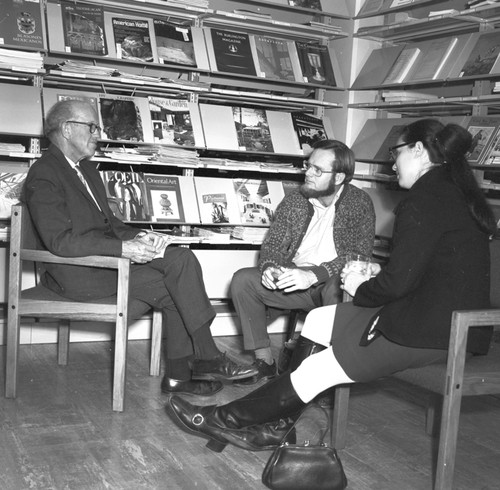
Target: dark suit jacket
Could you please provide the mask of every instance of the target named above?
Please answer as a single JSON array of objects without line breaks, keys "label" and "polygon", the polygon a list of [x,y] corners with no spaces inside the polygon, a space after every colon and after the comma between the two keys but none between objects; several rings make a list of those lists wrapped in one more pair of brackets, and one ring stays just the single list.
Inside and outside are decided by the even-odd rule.
[{"label": "dark suit jacket", "polygon": [[[490,267],[488,235],[479,230],[468,209],[461,193],[442,168],[435,168],[422,176],[411,188],[406,199],[401,202],[397,209],[393,237],[393,249],[388,263],[379,274],[359,287],[353,300],[355,305],[370,307],[385,305],[380,311],[377,327],[386,337],[397,343],[408,346],[448,349],[451,315],[454,309],[489,308]],[[474,330],[469,337],[469,351],[486,352],[490,337],[490,329]]]},{"label": "dark suit jacket", "polygon": [[[94,163],[87,161],[80,162],[81,169],[101,209],[99,209],[76,173],[60,150],[52,144],[41,158],[33,164],[28,173],[25,184],[23,200],[27,203],[32,219],[44,245],[48,250],[59,256],[74,257],[93,255],[121,256],[123,240],[131,239],[137,235],[138,230],[123,223],[114,216],[108,205],[104,186]],[[116,291],[116,271],[102,269],[73,266],[45,264],[46,271],[42,276],[42,284],[64,296],[80,300],[88,300],[113,295]]]}]

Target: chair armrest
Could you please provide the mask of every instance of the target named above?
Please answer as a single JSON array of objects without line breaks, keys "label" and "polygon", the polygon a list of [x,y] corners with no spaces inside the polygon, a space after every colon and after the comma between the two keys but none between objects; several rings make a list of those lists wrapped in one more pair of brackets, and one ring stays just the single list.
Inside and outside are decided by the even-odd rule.
[{"label": "chair armrest", "polygon": [[117,269],[121,266],[128,265],[130,260],[127,258],[108,256],[99,256],[95,255],[82,257],[64,257],[55,255],[47,251],[23,249],[21,251],[21,259],[30,261],[82,266],[101,268],[110,268]]}]

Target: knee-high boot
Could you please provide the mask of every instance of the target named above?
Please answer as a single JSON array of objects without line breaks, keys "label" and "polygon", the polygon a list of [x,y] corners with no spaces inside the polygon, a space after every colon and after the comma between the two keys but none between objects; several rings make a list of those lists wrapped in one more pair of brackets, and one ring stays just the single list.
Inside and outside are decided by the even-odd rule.
[{"label": "knee-high boot", "polygon": [[[289,366],[289,371],[291,372],[297,369],[305,358],[322,351],[326,349],[326,347],[320,344],[314,342],[307,338],[301,336],[297,339],[297,343],[292,354]],[[334,389],[328,389],[316,397],[315,400],[318,404],[326,408],[333,407],[334,401]]]},{"label": "knee-high boot", "polygon": [[318,352],[322,351],[327,348],[320,344],[316,343],[305,337],[299,336],[297,343],[293,351],[289,366],[289,371],[291,372],[298,368],[302,361],[308,357]]},{"label": "knee-high boot", "polygon": [[292,385],[289,372],[273,379],[256,390],[241,398],[222,406],[199,406],[193,405],[176,396],[171,397],[167,405],[167,410],[174,420],[186,431],[210,440],[206,447],[220,452],[228,442],[245,449],[256,450],[255,443],[257,439],[260,450],[265,446],[278,445],[281,439],[286,432],[286,428],[276,431],[272,430],[273,425],[269,423],[295,415],[307,405],[299,398]]}]

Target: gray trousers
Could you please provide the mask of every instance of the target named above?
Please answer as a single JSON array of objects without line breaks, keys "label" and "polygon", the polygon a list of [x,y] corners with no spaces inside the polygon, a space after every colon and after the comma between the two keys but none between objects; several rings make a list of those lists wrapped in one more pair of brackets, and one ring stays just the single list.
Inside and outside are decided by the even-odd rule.
[{"label": "gray trousers", "polygon": [[284,310],[302,310],[309,311],[315,307],[339,303],[341,296],[341,291],[339,287],[339,278],[332,278],[326,283],[312,287],[306,290],[287,293],[277,290],[270,290],[261,285],[261,273],[257,267],[239,269],[234,275],[231,284],[231,297],[240,322],[243,335],[244,349],[253,350],[270,346],[270,340],[267,330],[268,321],[274,319]]}]

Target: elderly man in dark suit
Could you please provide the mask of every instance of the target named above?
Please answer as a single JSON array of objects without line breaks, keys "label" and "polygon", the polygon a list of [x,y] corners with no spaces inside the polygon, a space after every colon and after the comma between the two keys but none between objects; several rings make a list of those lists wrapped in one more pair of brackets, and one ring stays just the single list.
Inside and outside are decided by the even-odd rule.
[{"label": "elderly man in dark suit", "polygon": [[[111,255],[129,258],[133,263],[131,269],[130,318],[138,318],[151,307],[162,309],[165,343],[166,370],[162,383],[162,391],[169,393],[181,393],[208,396],[222,389],[222,381],[242,379],[255,375],[256,370],[248,366],[237,365],[218,350],[210,331],[210,325],[216,315],[205,292],[201,267],[193,253],[188,248],[168,247],[168,240],[160,234],[141,231],[125,224],[114,216],[108,205],[104,185],[94,164],[88,160],[95,152],[100,134],[97,115],[90,103],[75,100],[57,102],[50,110],[45,120],[45,132],[51,143],[50,147],[30,169],[26,180],[24,198],[33,221],[43,243],[52,253],[63,256]],[[116,293],[116,271],[63,265],[45,264],[46,269],[41,279],[45,286],[66,297],[84,301],[107,297]]]}]

